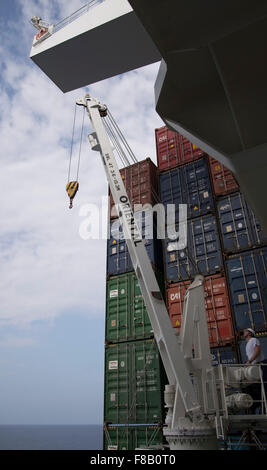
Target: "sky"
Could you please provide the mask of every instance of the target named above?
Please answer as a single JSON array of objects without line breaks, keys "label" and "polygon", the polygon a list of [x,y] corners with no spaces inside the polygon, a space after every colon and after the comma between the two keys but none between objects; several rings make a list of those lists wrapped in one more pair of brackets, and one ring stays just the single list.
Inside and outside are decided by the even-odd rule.
[{"label": "sky", "polygon": [[[69,211],[66,189],[75,100],[88,92],[107,104],[139,161],[149,156],[156,163],[154,130],[164,124],[154,110],[154,84],[159,64],[148,66],[66,94],[62,93],[29,58],[34,31],[28,20],[36,14],[54,24],[87,3],[81,0],[0,0],[1,39],[0,44],[0,110],[1,174],[0,277],[0,424],[101,424],[103,420],[106,263],[106,240],[82,240],[78,230],[82,220],[79,211],[84,204],[91,203],[100,205],[102,196],[107,195],[107,184],[99,154],[90,150],[84,135],[82,146],[79,191],[74,201],[74,208]],[[73,177],[76,169],[82,114],[78,112],[73,157]],[[85,123],[85,136],[90,130],[89,121]]]}]

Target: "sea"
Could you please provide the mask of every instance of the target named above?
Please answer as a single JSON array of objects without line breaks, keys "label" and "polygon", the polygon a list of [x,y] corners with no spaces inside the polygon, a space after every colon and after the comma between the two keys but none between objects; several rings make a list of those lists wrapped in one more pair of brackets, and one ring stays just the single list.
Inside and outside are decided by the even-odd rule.
[{"label": "sea", "polygon": [[103,446],[103,426],[99,425],[0,425],[0,450],[102,450]]}]

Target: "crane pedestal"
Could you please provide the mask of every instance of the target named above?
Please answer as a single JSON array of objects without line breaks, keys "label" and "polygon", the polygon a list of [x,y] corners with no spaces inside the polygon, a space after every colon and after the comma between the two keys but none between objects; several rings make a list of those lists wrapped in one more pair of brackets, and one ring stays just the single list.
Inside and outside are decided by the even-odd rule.
[{"label": "crane pedestal", "polygon": [[200,435],[190,435],[184,436],[178,434],[180,433],[175,430],[165,431],[164,429],[164,435],[170,447],[170,450],[218,450],[218,441],[215,433],[205,435],[204,433]]}]

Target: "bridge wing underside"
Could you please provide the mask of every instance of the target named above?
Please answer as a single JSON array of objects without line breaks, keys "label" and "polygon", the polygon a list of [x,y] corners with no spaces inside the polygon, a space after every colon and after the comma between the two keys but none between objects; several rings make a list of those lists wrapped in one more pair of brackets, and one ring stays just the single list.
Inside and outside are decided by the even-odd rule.
[{"label": "bridge wing underside", "polygon": [[158,48],[163,58],[155,89],[157,111],[168,126],[180,132],[223,163],[234,172],[242,190],[246,195],[267,234],[267,217],[265,189],[267,174],[267,140],[266,136],[267,108],[267,70],[265,57],[267,52],[267,2],[260,0],[253,2],[241,0],[227,0],[223,2],[188,0],[166,0],[162,9],[162,2],[150,0],[143,2],[130,0],[131,5]]},{"label": "bridge wing underside", "polygon": [[126,0],[105,0],[56,32],[39,44],[32,48],[30,57],[63,92],[67,92],[132,70],[161,60],[161,55],[135,13]]}]

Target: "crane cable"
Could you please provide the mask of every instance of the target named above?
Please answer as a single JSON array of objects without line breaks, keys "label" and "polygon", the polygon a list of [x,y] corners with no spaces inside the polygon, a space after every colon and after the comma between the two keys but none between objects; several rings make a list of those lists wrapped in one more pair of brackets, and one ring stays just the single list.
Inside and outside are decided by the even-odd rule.
[{"label": "crane cable", "polygon": [[82,126],[80,139],[79,154],[78,160],[77,173],[77,181],[78,181],[80,165],[81,151],[82,145],[83,133],[84,127],[85,111],[85,107],[83,107],[83,113]]},{"label": "crane cable", "polygon": [[76,119],[77,107],[75,103],[74,116],[73,124],[72,135],[71,145],[70,154],[69,163],[68,180],[68,184],[70,180],[70,178],[71,165],[72,159],[73,146],[74,138],[75,127]]},{"label": "crane cable", "polygon": [[81,154],[82,142],[84,126],[85,111],[85,107],[84,110],[82,124],[81,134],[80,138],[79,153],[78,159],[77,172],[76,180],[74,181],[70,181],[70,177],[72,160],[73,149],[74,139],[75,130],[76,118],[77,108],[75,103],[74,119],[73,123],[71,146],[69,163],[68,178],[68,182],[66,186],[66,190],[68,195],[70,199],[70,203],[69,208],[71,209],[73,206],[73,200],[79,188],[79,184],[78,180],[79,176],[80,162]]},{"label": "crane cable", "polygon": [[130,147],[127,141],[121,131],[116,121],[113,117],[109,110],[108,111],[108,117],[110,121],[113,125],[115,130],[116,130],[118,135],[122,142],[128,152],[129,155],[133,162],[133,163],[137,163],[138,161],[134,153]]},{"label": "crane cable", "polygon": [[117,152],[119,158],[124,166],[129,166],[130,164],[130,162],[124,152],[120,144],[118,138],[117,140],[116,134],[114,131],[114,129],[109,122],[108,123],[106,116],[103,120],[106,130],[109,136],[111,142],[114,148]]}]

